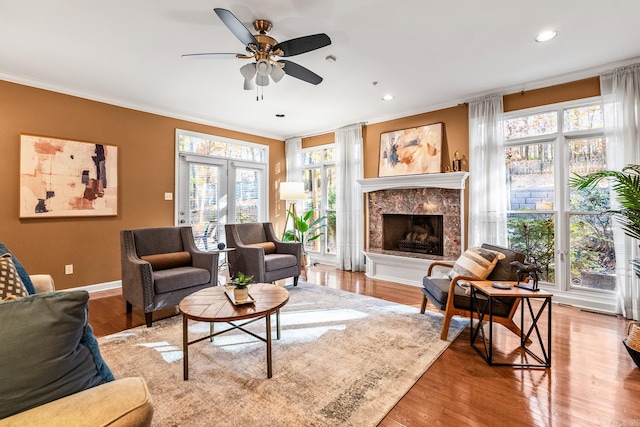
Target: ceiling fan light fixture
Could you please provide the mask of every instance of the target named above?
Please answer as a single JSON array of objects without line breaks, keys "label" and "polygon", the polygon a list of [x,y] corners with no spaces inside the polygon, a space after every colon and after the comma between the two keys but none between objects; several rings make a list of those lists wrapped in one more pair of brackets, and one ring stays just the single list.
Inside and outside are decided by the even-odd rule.
[{"label": "ceiling fan light fixture", "polygon": [[264,59],[260,59],[256,64],[256,70],[258,75],[261,76],[267,76],[271,73],[272,69],[272,65],[266,60]]},{"label": "ceiling fan light fixture", "polygon": [[255,85],[253,79],[245,79],[244,82],[244,90],[251,90],[255,89]]},{"label": "ceiling fan light fixture", "polygon": [[269,84],[269,76],[267,75],[256,74],[256,84],[259,86],[268,86]]},{"label": "ceiling fan light fixture", "polygon": [[277,66],[272,66],[272,69],[270,75],[273,80],[277,83],[278,82],[284,77],[285,73],[283,69]]},{"label": "ceiling fan light fixture", "polygon": [[240,70],[241,73],[245,79],[246,80],[251,80],[256,74],[256,64],[254,63],[250,63],[241,67]]}]

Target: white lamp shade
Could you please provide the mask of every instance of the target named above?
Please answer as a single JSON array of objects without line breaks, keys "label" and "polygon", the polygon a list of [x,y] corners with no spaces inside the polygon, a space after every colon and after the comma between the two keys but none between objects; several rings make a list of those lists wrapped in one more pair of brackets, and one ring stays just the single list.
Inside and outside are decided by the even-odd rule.
[{"label": "white lamp shade", "polygon": [[262,76],[264,75],[257,74],[255,80],[257,85],[260,86],[268,86],[269,84],[269,76],[267,75]]},{"label": "white lamp shade", "polygon": [[270,75],[273,80],[277,83],[278,82],[284,77],[285,73],[282,68],[281,68],[277,66],[273,66]]},{"label": "white lamp shade", "polygon": [[244,82],[244,90],[251,90],[255,89],[255,85],[253,79],[245,79]]},{"label": "white lamp shade", "polygon": [[250,63],[241,67],[240,70],[241,73],[246,80],[250,80],[251,79],[256,75],[256,64],[254,63]]},{"label": "white lamp shade", "polygon": [[305,198],[304,183],[302,182],[280,182],[280,200],[299,200]]}]

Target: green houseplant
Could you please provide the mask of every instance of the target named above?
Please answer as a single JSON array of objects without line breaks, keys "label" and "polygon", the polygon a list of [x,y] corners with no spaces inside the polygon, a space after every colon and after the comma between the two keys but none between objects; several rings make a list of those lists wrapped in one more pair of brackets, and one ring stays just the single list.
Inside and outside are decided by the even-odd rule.
[{"label": "green houseplant", "polygon": [[238,302],[242,302],[248,300],[248,287],[253,281],[253,275],[246,275],[241,272],[238,272],[231,282],[234,287],[234,299]]},{"label": "green houseplant", "polygon": [[311,209],[302,216],[298,216],[291,210],[287,209],[287,214],[293,219],[293,229],[286,230],[283,236],[283,241],[288,242],[294,241],[301,243],[303,254],[303,265],[307,265],[307,259],[306,244],[318,239],[324,234],[323,230],[327,228],[326,221],[326,216],[321,216],[314,219],[314,216],[316,209]]},{"label": "green houseplant", "polygon": [[[631,164],[626,166],[620,171],[606,171],[596,172],[582,176],[575,174],[570,180],[570,185],[578,190],[592,188],[596,187],[601,180],[608,178],[612,180],[612,187],[620,204],[620,208],[616,210],[609,210],[619,221],[625,234],[633,239],[640,240],[640,165]],[[631,261],[636,275],[640,278],[640,259]]]}]

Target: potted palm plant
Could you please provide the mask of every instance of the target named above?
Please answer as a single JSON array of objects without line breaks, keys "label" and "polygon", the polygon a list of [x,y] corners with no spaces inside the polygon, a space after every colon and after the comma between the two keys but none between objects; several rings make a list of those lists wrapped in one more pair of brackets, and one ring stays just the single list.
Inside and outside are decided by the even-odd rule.
[{"label": "potted palm plant", "polygon": [[[612,187],[620,204],[620,208],[616,210],[609,210],[619,221],[625,234],[633,239],[640,240],[640,165],[629,164],[620,171],[601,171],[582,176],[575,174],[570,180],[570,185],[577,189],[593,188],[603,179],[608,178],[612,180]],[[637,366],[640,367],[640,339],[631,340],[633,333],[640,329],[637,321],[629,325],[629,337],[623,343]],[[633,265],[636,276],[640,279],[640,260],[636,259],[629,262]],[[635,335],[640,336],[640,332]]]},{"label": "potted palm plant", "polygon": [[307,255],[306,244],[318,239],[324,234],[323,230],[327,228],[326,221],[326,216],[321,216],[314,219],[315,209],[311,209],[302,216],[298,217],[294,212],[288,209],[287,214],[293,219],[293,229],[286,230],[283,237],[283,241],[288,242],[293,241],[301,243],[303,254],[303,265],[307,266]]}]

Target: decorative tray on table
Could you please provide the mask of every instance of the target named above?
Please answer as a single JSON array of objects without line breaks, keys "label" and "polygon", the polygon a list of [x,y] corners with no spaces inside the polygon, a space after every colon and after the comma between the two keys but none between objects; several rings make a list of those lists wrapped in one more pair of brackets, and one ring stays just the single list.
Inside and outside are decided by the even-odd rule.
[{"label": "decorative tray on table", "polygon": [[233,305],[239,306],[242,305],[252,304],[256,302],[256,300],[249,294],[247,299],[243,301],[237,301],[235,300],[234,291],[234,287],[226,286],[225,287],[225,293],[227,297]]}]

